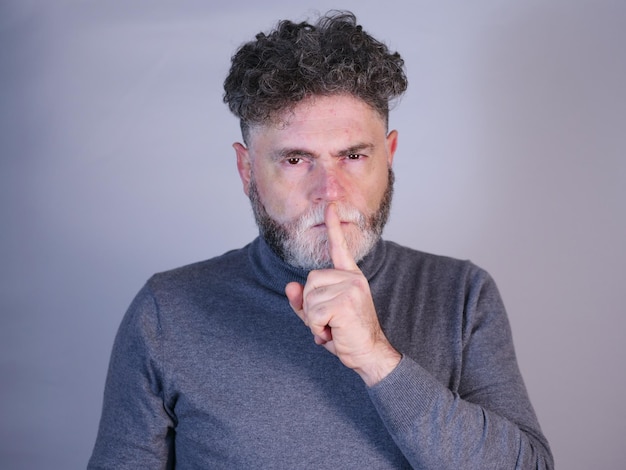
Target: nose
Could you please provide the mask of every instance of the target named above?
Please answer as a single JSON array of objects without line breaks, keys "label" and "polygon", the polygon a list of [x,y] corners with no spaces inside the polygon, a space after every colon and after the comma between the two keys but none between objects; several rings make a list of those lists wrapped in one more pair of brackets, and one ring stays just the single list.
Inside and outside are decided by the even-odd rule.
[{"label": "nose", "polygon": [[346,190],[344,178],[339,169],[333,166],[324,164],[317,164],[314,173],[314,200],[317,202],[333,202],[342,199],[345,195]]}]

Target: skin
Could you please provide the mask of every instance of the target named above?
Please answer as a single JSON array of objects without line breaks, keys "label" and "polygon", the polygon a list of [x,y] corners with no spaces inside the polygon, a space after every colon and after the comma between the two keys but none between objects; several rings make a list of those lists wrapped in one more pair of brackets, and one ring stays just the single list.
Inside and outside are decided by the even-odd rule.
[{"label": "skin", "polygon": [[397,131],[387,134],[385,123],[379,114],[362,100],[349,95],[309,97],[283,116],[278,123],[259,125],[251,129],[248,148],[239,142],[234,144],[239,172],[245,194],[249,194],[250,181],[254,175],[260,199],[271,217],[282,223],[298,217],[313,205],[322,204],[326,207],[324,223],[309,230],[327,230],[332,269],[310,271],[305,286],[293,282],[286,285],[285,292],[293,310],[311,330],[315,342],[337,356],[343,364],[357,372],[368,386],[373,386],[391,372],[399,363],[401,356],[389,343],[380,326],[367,280],[358,267],[344,237],[351,231],[359,230],[354,224],[341,221],[336,212],[336,205],[350,205],[368,216],[378,208],[388,181],[388,169],[392,164],[397,144]]}]

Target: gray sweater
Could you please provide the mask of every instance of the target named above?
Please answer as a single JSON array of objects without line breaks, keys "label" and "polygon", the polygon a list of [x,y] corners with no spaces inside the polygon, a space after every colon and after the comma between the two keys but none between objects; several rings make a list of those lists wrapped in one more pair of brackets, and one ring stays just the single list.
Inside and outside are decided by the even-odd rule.
[{"label": "gray sweater", "polygon": [[305,282],[307,273],[284,264],[260,238],[249,245],[216,258],[153,276],[133,301],[118,331],[111,358],[98,437],[88,468],[95,469],[175,468],[180,469],[399,469],[552,469],[552,456],[533,411],[517,365],[508,320],[496,287],[487,273],[471,263],[428,254],[381,241],[359,265],[369,281],[382,328],[393,346],[404,355],[396,369],[375,387],[367,388],[358,375],[313,341],[310,331],[290,308],[283,289],[289,281]]}]

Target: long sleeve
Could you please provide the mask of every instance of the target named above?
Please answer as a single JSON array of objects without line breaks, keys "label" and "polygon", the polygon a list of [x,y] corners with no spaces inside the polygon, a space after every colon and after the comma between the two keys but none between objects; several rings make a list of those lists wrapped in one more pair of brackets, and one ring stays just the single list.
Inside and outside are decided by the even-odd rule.
[{"label": "long sleeve", "polygon": [[[441,336],[439,345],[432,341],[429,354],[436,356],[444,351],[458,350],[458,366],[453,368],[448,384],[434,375],[438,372],[427,370],[406,354],[397,368],[384,380],[369,390],[370,396],[390,433],[414,468],[439,469],[477,468],[484,469],[553,469],[553,460],[546,440],[540,430],[517,365],[508,320],[497,289],[489,276],[483,270],[473,270],[474,274],[462,302],[461,322],[449,321],[447,331],[454,330],[455,323],[459,332],[458,342],[451,336]],[[453,310],[449,301],[442,303]],[[420,327],[428,328],[427,320]]]},{"label": "long sleeve", "polygon": [[259,238],[249,246],[213,259],[154,275],[136,297],[121,323],[113,348],[105,390],[102,418],[89,469],[299,468],[384,469],[551,469],[552,457],[533,412],[516,363],[508,321],[495,285],[487,274],[470,263],[421,253],[382,241],[360,267],[368,276],[382,327],[393,345],[404,354],[400,365],[377,386],[367,389],[357,374],[312,341],[309,328],[294,314],[283,292],[288,281],[305,282],[307,273],[286,265]]},{"label": "long sleeve", "polygon": [[146,287],[137,296],[129,308],[121,324],[114,344],[105,388],[103,410],[94,450],[88,465],[89,469],[102,469],[173,468],[173,419],[164,405],[163,365],[159,343],[161,332],[156,304]]}]

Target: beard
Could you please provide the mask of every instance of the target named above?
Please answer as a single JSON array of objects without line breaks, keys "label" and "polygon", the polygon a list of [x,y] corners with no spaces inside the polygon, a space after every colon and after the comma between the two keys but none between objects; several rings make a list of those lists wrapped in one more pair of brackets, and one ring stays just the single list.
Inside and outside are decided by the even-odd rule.
[{"label": "beard", "polygon": [[[312,207],[303,214],[282,224],[271,217],[260,199],[253,174],[249,188],[249,195],[255,219],[261,235],[276,254],[285,262],[295,267],[309,270],[331,268],[332,264],[326,230],[311,229],[316,225],[323,224],[327,204],[319,204]],[[348,248],[354,259],[357,263],[365,257],[379,240],[389,216],[393,192],[394,176],[393,170],[389,166],[388,175],[388,183],[378,208],[371,214],[367,215],[348,205],[336,203],[337,213],[341,222],[349,222],[355,225],[356,230],[344,231]]]}]

